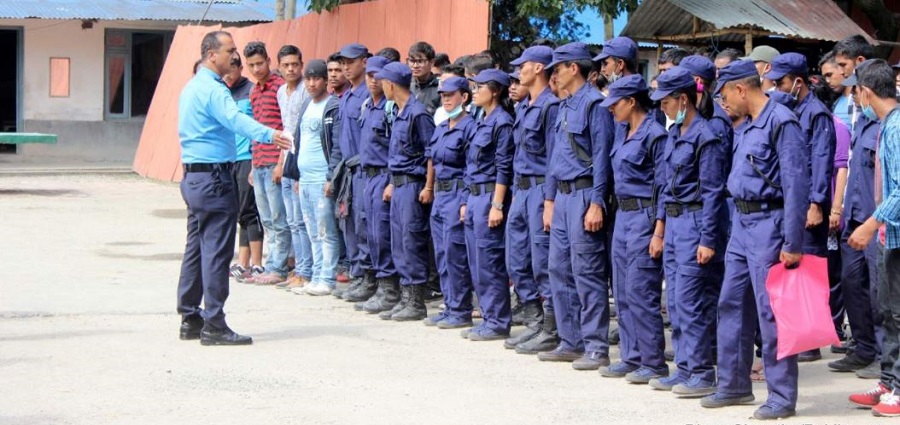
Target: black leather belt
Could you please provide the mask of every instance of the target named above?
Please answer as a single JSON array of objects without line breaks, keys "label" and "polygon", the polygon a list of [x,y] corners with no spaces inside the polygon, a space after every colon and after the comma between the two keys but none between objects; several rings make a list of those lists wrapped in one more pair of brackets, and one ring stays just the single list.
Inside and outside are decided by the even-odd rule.
[{"label": "black leather belt", "polygon": [[435,188],[434,188],[436,192],[447,192],[455,190],[453,189],[464,187],[464,183],[462,179],[453,179],[449,180],[437,180],[435,183]]},{"label": "black leather belt", "polygon": [[777,199],[765,201],[748,201],[737,199],[734,200],[736,210],[742,214],[747,214],[775,210],[784,208],[784,203],[783,199]]},{"label": "black leather belt", "polygon": [[495,186],[496,186],[494,182],[488,182],[490,183],[475,184],[469,185],[469,190],[471,195],[478,196],[485,193],[491,193],[495,191]]},{"label": "black leather belt", "polygon": [[409,183],[420,182],[425,182],[426,178],[423,176],[404,174],[391,175],[391,184],[395,187],[399,187]]},{"label": "black leather belt", "polygon": [[691,212],[703,209],[701,203],[689,203],[685,204],[681,203],[667,203],[665,207],[666,213],[669,216],[674,217],[678,217],[687,212]]},{"label": "black leather belt", "polygon": [[545,182],[545,176],[521,176],[516,179],[516,187],[520,190],[527,190],[531,188],[536,186],[541,185]]},{"label": "black leather belt", "polygon": [[653,206],[652,205],[652,200],[649,198],[618,198],[618,209],[625,212],[636,211]]},{"label": "black leather belt", "polygon": [[565,194],[569,194],[576,190],[579,190],[593,187],[593,177],[581,177],[573,180],[567,181],[558,181],[558,191]]},{"label": "black leather belt", "polygon": [[363,169],[367,177],[371,178],[385,173],[389,171],[387,167],[364,167]]},{"label": "black leather belt", "polygon": [[231,172],[234,164],[231,162],[226,162],[224,163],[201,163],[183,164],[183,169],[185,173],[194,173],[207,172],[220,171]]}]

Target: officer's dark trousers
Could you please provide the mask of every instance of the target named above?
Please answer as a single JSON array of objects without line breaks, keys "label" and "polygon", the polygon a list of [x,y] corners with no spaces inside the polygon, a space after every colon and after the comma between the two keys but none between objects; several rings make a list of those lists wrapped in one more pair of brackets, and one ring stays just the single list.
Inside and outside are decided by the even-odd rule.
[{"label": "officer's dark trousers", "polygon": [[440,287],[446,306],[449,315],[470,320],[473,309],[472,301],[473,287],[466,242],[465,225],[460,219],[459,213],[462,201],[461,187],[455,187],[450,190],[436,190],[430,218],[430,226],[434,250],[436,267],[439,274]]},{"label": "officer's dark trousers", "polygon": [[552,310],[551,295],[549,281],[549,252],[550,234],[543,229],[544,197],[544,184],[539,184],[523,190],[514,188],[514,194],[509,213],[506,232],[506,265],[518,299],[520,303],[536,301],[543,297],[545,308]]},{"label": "officer's dark trousers", "polygon": [[842,272],[841,281],[844,303],[852,335],[857,344],[855,354],[866,360],[874,360],[881,353],[879,341],[876,335],[877,292],[878,282],[877,259],[878,254],[877,241],[873,241],[864,251],[858,251],[850,247],[847,243],[848,238],[861,223],[850,219],[841,237],[842,261]]},{"label": "officer's dark trousers", "polygon": [[346,247],[346,255],[350,265],[350,276],[355,277],[361,277],[368,270],[372,270],[372,262],[367,241],[367,228],[365,206],[366,175],[359,166],[352,176],[352,199],[349,215],[344,222],[343,230]]},{"label": "officer's dark trousers", "polygon": [[390,181],[390,173],[384,173],[367,178],[365,188],[364,198],[366,217],[367,248],[372,262],[372,266],[376,273],[376,278],[384,278],[391,277],[397,274],[391,254],[391,236],[390,203],[383,200],[383,193]]},{"label": "officer's dark trousers", "polygon": [[505,264],[504,243],[505,221],[496,227],[490,228],[488,224],[488,218],[494,193],[488,192],[477,195],[470,194],[468,198],[465,225],[466,245],[473,286],[478,299],[484,321],[483,326],[499,333],[509,332],[511,325],[509,282]]},{"label": "officer's dark trousers", "polygon": [[878,293],[878,300],[881,313],[883,317],[884,334],[883,339],[883,355],[881,360],[882,372],[881,380],[884,385],[895,390],[900,389],[900,383],[896,377],[900,377],[900,249],[885,249],[883,260],[883,272]]},{"label": "officer's dark trousers", "polygon": [[[238,200],[234,176],[228,171],[219,171],[186,173],[181,183],[181,193],[187,205],[188,216],[187,223],[187,239],[178,288],[177,312],[184,316],[199,315],[208,323],[217,327],[226,326],[223,306],[229,294],[228,267],[234,253],[235,238],[238,207]],[[201,298],[204,303],[204,309],[200,308]]]},{"label": "officer's dark trousers", "polygon": [[770,267],[778,262],[783,243],[782,226],[784,215],[783,209],[745,214],[734,214],[731,236],[725,259],[725,276],[718,306],[718,394],[727,397],[736,397],[752,393],[750,374],[753,361],[753,340],[758,322],[762,341],[762,358],[765,370],[768,393],[767,404],[792,409],[796,408],[798,376],[797,355],[776,360],[777,336],[775,321],[765,284]]},{"label": "officer's dark trousers", "polygon": [[419,202],[419,195],[424,186],[424,180],[410,182],[394,187],[390,205],[392,257],[399,276],[401,285],[425,285],[428,274],[429,250],[427,245],[429,238],[429,218],[426,206]]}]

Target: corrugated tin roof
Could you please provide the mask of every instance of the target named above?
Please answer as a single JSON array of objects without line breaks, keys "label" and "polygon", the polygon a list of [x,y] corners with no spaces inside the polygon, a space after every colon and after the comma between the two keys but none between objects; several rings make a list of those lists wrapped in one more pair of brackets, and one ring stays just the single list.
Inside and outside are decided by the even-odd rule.
[{"label": "corrugated tin roof", "polygon": [[[661,36],[691,34],[693,30],[693,16],[699,17],[703,22],[699,32],[738,27],[746,28],[753,27],[785,36],[816,40],[837,41],[854,34],[864,34],[871,42],[875,42],[831,0],[797,0],[793,1],[771,0],[644,0],[631,16],[622,34],[636,39],[653,40]],[[743,40],[741,35],[735,40]]]},{"label": "corrugated tin roof", "polygon": [[[202,17],[209,0],[0,0],[0,18],[21,19],[35,18],[42,19],[86,19],[109,20],[148,20],[197,21]],[[252,0],[216,0],[206,15],[205,22],[258,22],[271,21],[271,15],[264,10],[263,6]]]}]

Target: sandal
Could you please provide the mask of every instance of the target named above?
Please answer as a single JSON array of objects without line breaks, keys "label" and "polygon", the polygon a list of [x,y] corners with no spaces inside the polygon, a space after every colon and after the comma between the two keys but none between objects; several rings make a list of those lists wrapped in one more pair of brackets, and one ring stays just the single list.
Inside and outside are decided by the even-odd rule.
[{"label": "sandal", "polygon": [[757,383],[761,383],[766,382],[765,372],[762,362],[755,362],[751,370],[750,377],[751,381]]}]

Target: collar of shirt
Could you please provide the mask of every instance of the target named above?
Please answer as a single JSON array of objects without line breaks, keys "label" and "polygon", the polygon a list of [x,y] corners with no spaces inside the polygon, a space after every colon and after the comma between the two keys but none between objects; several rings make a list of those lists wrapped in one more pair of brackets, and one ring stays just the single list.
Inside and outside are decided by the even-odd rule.
[{"label": "collar of shirt", "polygon": [[762,110],[754,121],[749,115],[743,129],[748,131],[752,128],[764,128],[771,121],[771,117],[775,110],[777,104],[779,103],[769,98],[767,102]]},{"label": "collar of shirt", "polygon": [[484,116],[482,120],[477,124],[480,126],[493,126],[507,123],[511,120],[505,110],[498,104],[491,112],[489,115]]},{"label": "collar of shirt", "polygon": [[413,96],[410,96],[408,100],[406,105],[402,109],[397,116],[397,120],[401,118],[405,120],[409,119],[414,111],[413,110],[417,111],[420,109],[424,109],[420,102]]},{"label": "collar of shirt", "polygon": [[527,107],[538,107],[542,106],[546,103],[551,102],[556,99],[549,87],[547,87],[541,92],[534,102],[531,102],[530,96],[521,102],[523,104]]},{"label": "collar of shirt", "polygon": [[461,131],[466,128],[469,123],[473,121],[472,115],[467,114],[466,116],[461,119],[457,122],[455,126],[450,127],[450,120],[448,119],[442,122],[438,127],[444,127],[444,134],[455,132],[453,131]]},{"label": "collar of shirt", "polygon": [[589,96],[592,90],[591,85],[586,82],[576,93],[562,101],[568,109],[576,110],[581,109],[585,101]]},{"label": "collar of shirt", "polygon": [[351,97],[359,98],[363,100],[367,97],[368,89],[365,83],[361,83],[358,87],[352,88],[346,92],[347,96],[344,96],[346,102],[349,102]]},{"label": "collar of shirt", "polygon": [[369,110],[379,110],[384,109],[385,106],[387,101],[385,97],[383,95],[380,100],[377,102],[371,102],[372,98],[370,97],[367,99],[369,100],[366,104],[366,109]]},{"label": "collar of shirt", "polygon": [[267,89],[277,82],[275,81],[280,78],[275,73],[270,73],[265,81],[257,81],[256,86],[258,90],[263,90]]},{"label": "collar of shirt", "polygon": [[205,66],[201,66],[196,75],[202,78],[208,78],[213,80],[219,83],[225,84],[221,76]]},{"label": "collar of shirt", "polygon": [[685,131],[682,135],[681,130],[682,125],[678,124],[672,126],[672,131],[675,131],[677,139],[682,140],[696,140],[700,138],[706,121],[698,112]]},{"label": "collar of shirt", "polygon": [[625,124],[626,137],[625,142],[626,143],[633,140],[638,141],[644,140],[647,136],[651,123],[655,121],[649,113],[645,118],[638,127],[633,135],[628,136],[628,131],[630,130],[630,126],[626,123]]}]

